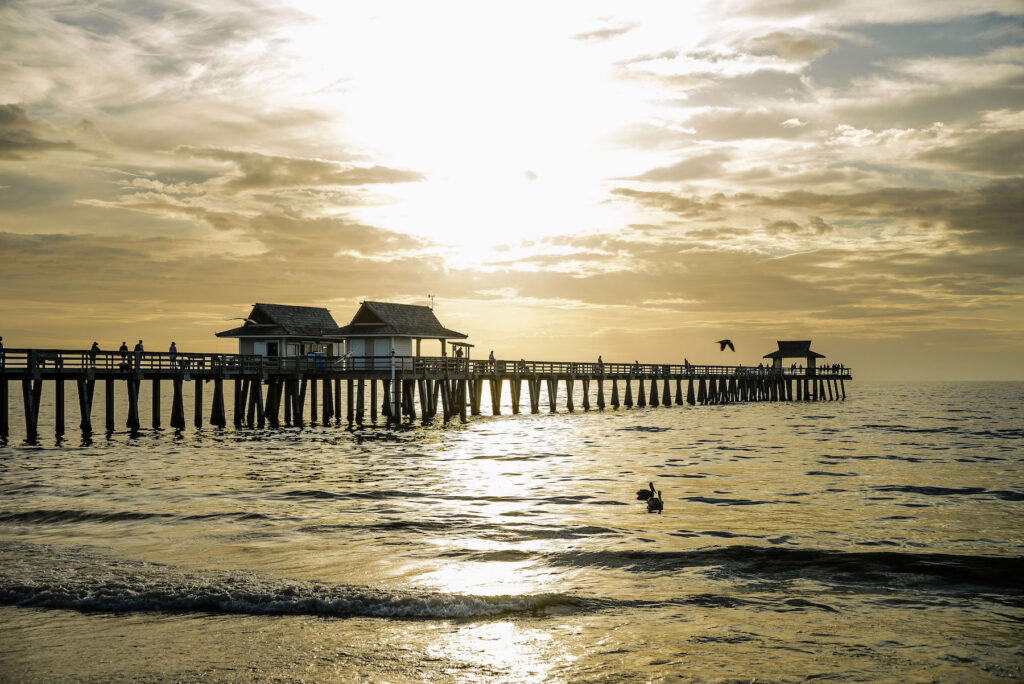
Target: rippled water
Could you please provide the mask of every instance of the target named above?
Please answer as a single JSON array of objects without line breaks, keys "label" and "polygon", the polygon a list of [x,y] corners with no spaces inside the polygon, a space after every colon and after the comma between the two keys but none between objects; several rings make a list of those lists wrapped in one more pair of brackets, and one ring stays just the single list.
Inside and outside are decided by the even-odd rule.
[{"label": "rippled water", "polygon": [[[318,427],[269,433],[243,430],[118,434],[89,446],[0,447],[0,672],[5,680],[280,680],[625,681],[799,681],[809,678],[848,680],[991,681],[1024,679],[1024,383],[852,384],[848,401],[667,408],[473,419],[468,425],[400,430]],[[665,513],[650,516],[634,494],[650,480],[664,493]]]}]

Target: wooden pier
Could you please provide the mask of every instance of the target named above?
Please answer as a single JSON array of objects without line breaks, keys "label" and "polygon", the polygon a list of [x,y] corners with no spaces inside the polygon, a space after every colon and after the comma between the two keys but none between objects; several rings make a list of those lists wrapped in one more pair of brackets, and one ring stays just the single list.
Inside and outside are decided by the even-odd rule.
[{"label": "wooden pier", "polygon": [[[66,428],[65,403],[66,383],[76,383],[79,427],[85,437],[99,431],[93,424],[93,406],[98,383],[102,384],[104,432],[111,436],[120,420],[115,414],[115,385],[122,382],[127,399],[124,427],[133,434],[141,430],[140,389],[146,382],[152,385],[150,417],[152,428],[162,428],[161,383],[171,384],[168,426],[182,432],[189,421],[198,430],[207,418],[211,426],[265,429],[302,425],[309,424],[362,425],[367,418],[376,424],[379,415],[389,423],[467,420],[467,415],[480,415],[486,385],[492,415],[499,415],[505,384],[509,389],[512,413],[540,413],[545,395],[548,412],[557,412],[560,391],[564,393],[566,411],[576,411],[577,387],[582,391],[582,411],[769,401],[813,401],[846,399],[845,381],[852,379],[851,369],[836,364],[819,368],[522,361],[484,361],[447,357],[394,356],[388,357],[270,357],[258,355],[133,352],[91,352],[87,350],[6,349],[0,368],[0,440],[5,444],[10,434],[9,405],[11,385],[20,381],[27,443],[38,441],[40,407],[45,386],[53,395],[55,435],[60,439]],[[184,397],[190,385],[194,398],[191,422],[185,414]],[[225,392],[230,393],[231,412],[226,407]]]}]

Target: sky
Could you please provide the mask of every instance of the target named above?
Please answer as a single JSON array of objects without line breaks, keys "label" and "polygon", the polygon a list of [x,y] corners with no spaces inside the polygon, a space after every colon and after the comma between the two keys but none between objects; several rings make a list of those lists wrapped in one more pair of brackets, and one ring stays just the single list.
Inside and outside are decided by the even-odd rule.
[{"label": "sky", "polygon": [[[816,350],[868,380],[1024,380],[1024,4],[1013,1],[731,0],[708,2],[385,2],[177,1],[48,2],[0,0],[0,332],[6,347],[113,348],[143,337],[147,350],[233,351],[236,342],[213,337],[260,302],[327,307],[343,326],[364,300],[430,304],[445,326],[467,333],[477,356],[541,360],[592,360],[756,365],[782,339],[812,339]],[[733,339],[737,352],[718,351],[721,337]]]}]

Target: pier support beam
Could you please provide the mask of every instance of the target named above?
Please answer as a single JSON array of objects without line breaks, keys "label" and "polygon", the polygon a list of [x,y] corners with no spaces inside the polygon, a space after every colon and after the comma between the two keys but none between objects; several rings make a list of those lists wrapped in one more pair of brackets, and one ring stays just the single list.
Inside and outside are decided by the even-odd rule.
[{"label": "pier support beam", "polygon": [[[323,396],[322,415],[322,425],[329,425],[334,414],[334,404],[332,390],[332,381],[325,376],[322,381]],[[376,400],[376,384],[373,382],[373,400],[370,404],[375,421],[376,409],[374,405]]]},{"label": "pier support beam", "polygon": [[597,406],[598,410],[603,411],[606,406],[604,394],[604,377],[598,377],[597,382]]},{"label": "pier support beam", "polygon": [[172,379],[172,405],[170,419],[170,425],[173,429],[182,430],[185,428],[185,423],[183,403],[183,381],[181,377]]},{"label": "pier support beam", "polygon": [[35,443],[38,439],[38,419],[39,405],[41,398],[41,389],[42,379],[33,380],[27,379],[22,379],[23,401],[26,430],[26,438],[29,443]]},{"label": "pier support beam", "polygon": [[[92,434],[92,427],[91,414],[95,381],[82,378],[78,378],[76,383],[78,392],[80,419],[80,428],[84,436],[88,436]],[[6,412],[6,388],[7,384],[6,380],[0,381],[3,386],[0,390],[4,395],[2,398],[4,415]],[[2,429],[3,425],[0,425],[0,437],[7,437],[6,433]],[[5,414],[2,418],[6,418]]]},{"label": "pier support beam", "polygon": [[224,403],[223,378],[214,378],[214,387],[211,410],[210,421],[211,425],[216,427],[222,429],[226,426],[226,419]]},{"label": "pier support beam", "polygon": [[151,410],[151,425],[154,430],[161,428],[161,391],[159,378],[152,378],[152,385]]},{"label": "pier support beam", "polygon": [[624,404],[627,409],[632,408],[634,405],[631,386],[632,384],[631,378],[627,378],[625,381],[625,391]]},{"label": "pier support beam", "polygon": [[670,380],[666,377],[663,381],[662,406],[667,408],[672,405],[671,386]]},{"label": "pier support beam", "polygon": [[549,409],[550,413],[556,413],[557,395],[558,382],[556,376],[552,375],[547,378],[547,381]]},{"label": "pier support beam", "polygon": [[[365,405],[365,382],[363,378],[359,378],[357,381],[356,396],[356,407],[355,411],[356,419],[356,423],[360,426],[364,425]],[[396,383],[401,382],[396,380]]]},{"label": "pier support beam", "polygon": [[512,405],[512,413],[517,416],[520,412],[520,406],[522,383],[522,378],[517,374],[512,378],[510,380],[510,390]]},{"label": "pier support beam", "polygon": [[590,390],[590,376],[585,376],[581,378],[583,397],[582,403],[584,411],[589,411],[591,407],[589,398]]},{"label": "pier support beam", "polygon": [[695,405],[696,403],[694,388],[694,383],[693,378],[689,378],[687,384],[687,389],[686,402],[691,406]]},{"label": "pier support beam", "polygon": [[574,380],[572,376],[565,378],[566,397],[567,411],[570,413],[574,412]]},{"label": "pier support beam", "polygon": [[342,409],[341,411],[342,402],[341,378],[334,378],[334,413],[336,424],[341,422]]},{"label": "pier support beam", "polygon": [[132,435],[137,434],[140,428],[138,400],[141,381],[135,378],[129,378],[126,382],[126,387],[128,395],[128,416],[126,422],[126,426]]},{"label": "pier support beam", "polygon": [[[354,420],[354,413],[353,398],[354,390],[353,385],[354,381],[351,379],[346,379],[346,414],[347,424],[351,427]],[[388,381],[384,380],[385,396],[387,396]],[[390,415],[390,411],[385,411],[385,415]]]},{"label": "pier support beam", "polygon": [[501,413],[500,403],[501,399],[502,383],[502,378],[497,376],[489,379],[489,386],[491,398],[492,410],[492,415],[500,415]]},{"label": "pier support beam", "polygon": [[530,405],[531,414],[539,414],[540,379],[534,376],[527,379],[527,383]]},{"label": "pier support beam", "polygon": [[55,414],[55,435],[58,440],[62,437],[65,431],[64,381],[62,377],[55,380],[55,396],[54,400]]},{"label": "pier support beam", "polygon": [[193,382],[195,389],[194,420],[194,427],[198,429],[202,428],[203,422],[203,385],[204,383],[202,379],[196,378]]},{"label": "pier support beam", "polygon": [[611,407],[616,411],[620,406],[618,387],[618,383],[617,379],[613,378],[612,381]]},{"label": "pier support beam", "polygon": [[0,439],[5,445],[9,435],[9,387],[7,378],[0,378]]},{"label": "pier support beam", "polygon": [[310,403],[310,423],[314,426],[318,424],[318,387],[316,378],[314,377],[309,379]]},{"label": "pier support beam", "polygon": [[109,375],[105,382],[105,432],[108,437],[114,432],[114,378]]},{"label": "pier support beam", "polygon": [[637,403],[636,404],[638,408],[645,408],[647,404],[646,393],[644,385],[644,380],[642,376],[638,380]]},{"label": "pier support beam", "polygon": [[650,397],[648,402],[651,407],[658,407],[660,402],[659,403],[659,398],[657,382],[657,378],[651,377],[650,393]]}]

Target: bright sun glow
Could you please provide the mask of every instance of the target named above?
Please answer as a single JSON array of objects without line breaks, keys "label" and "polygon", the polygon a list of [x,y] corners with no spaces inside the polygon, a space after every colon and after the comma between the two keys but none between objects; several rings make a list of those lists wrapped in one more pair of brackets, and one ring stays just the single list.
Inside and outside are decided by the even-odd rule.
[{"label": "bright sun glow", "polygon": [[[333,14],[331,6],[300,5],[315,18],[288,35],[300,63],[330,65],[330,71],[311,73],[291,88],[312,90],[337,113],[337,129],[347,140],[366,141],[367,148],[351,150],[423,174],[426,181],[388,188],[377,204],[356,210],[361,220],[427,238],[441,245],[448,264],[465,267],[504,257],[493,248],[543,236],[601,230],[630,221],[629,209],[607,202],[607,187],[624,168],[648,166],[611,144],[613,134],[650,114],[642,83],[623,79],[608,47],[572,38],[580,28],[579,17],[549,6],[501,13],[484,4],[459,5],[460,22],[452,22],[452,11],[438,12],[429,4],[385,4],[354,20],[347,8],[345,22]],[[530,35],[530,45],[522,45],[523,35]]]}]

